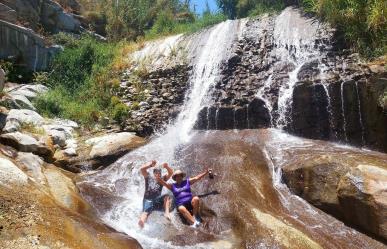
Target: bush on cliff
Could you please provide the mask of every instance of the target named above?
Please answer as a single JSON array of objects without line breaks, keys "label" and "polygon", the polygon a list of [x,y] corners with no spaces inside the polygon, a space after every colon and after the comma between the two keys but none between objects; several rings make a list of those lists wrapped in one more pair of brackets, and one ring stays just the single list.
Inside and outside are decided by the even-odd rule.
[{"label": "bush on cliff", "polygon": [[386,16],[387,10],[387,5],[385,0],[272,0],[268,1],[264,0],[217,0],[218,5],[223,12],[231,19],[238,18],[270,12],[283,9],[285,6],[294,5],[300,5],[306,12],[313,13],[334,26],[343,34],[346,41],[349,45],[366,57],[376,57],[387,53],[387,20]]},{"label": "bush on cliff", "polygon": [[164,12],[159,15],[151,29],[147,31],[145,36],[147,40],[148,39],[156,38],[162,36],[174,34],[185,33],[192,33],[209,26],[211,26],[221,22],[227,19],[225,15],[221,13],[216,13],[206,12],[201,16],[195,17],[194,21],[186,22],[182,22],[170,13]]},{"label": "bush on cliff", "polygon": [[302,0],[303,6],[306,11],[315,13],[322,18],[332,24],[344,33],[346,39],[349,44],[367,57],[379,56],[387,53],[387,20],[386,16],[387,10],[387,4],[385,0],[347,0],[343,1],[333,0]]},{"label": "bush on cliff", "polygon": [[[121,115],[111,114],[110,110],[114,109],[118,103],[112,103],[112,97],[117,86],[117,83],[120,70],[125,66],[123,60],[122,53],[127,53],[123,43],[116,44],[99,42],[90,37],[86,36],[76,41],[71,41],[72,37],[68,37],[64,40],[72,45],[65,48],[63,52],[57,55],[53,61],[45,84],[49,86],[51,90],[47,93],[39,97],[35,102],[36,107],[38,111],[49,117],[61,117],[71,119],[87,126],[91,126],[104,116],[120,119],[116,121],[122,121]],[[124,112],[123,107],[119,111]]]}]

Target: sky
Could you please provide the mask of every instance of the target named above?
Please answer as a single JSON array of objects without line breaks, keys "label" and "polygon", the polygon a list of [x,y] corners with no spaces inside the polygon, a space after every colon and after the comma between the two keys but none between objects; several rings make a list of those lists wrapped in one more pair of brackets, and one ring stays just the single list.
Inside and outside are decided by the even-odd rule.
[{"label": "sky", "polygon": [[[206,4],[206,0],[191,0],[191,5],[193,10],[193,6],[195,5],[195,7],[196,13],[200,14],[205,10]],[[216,0],[208,0],[208,1],[211,11],[216,11],[218,9],[216,4]]]}]

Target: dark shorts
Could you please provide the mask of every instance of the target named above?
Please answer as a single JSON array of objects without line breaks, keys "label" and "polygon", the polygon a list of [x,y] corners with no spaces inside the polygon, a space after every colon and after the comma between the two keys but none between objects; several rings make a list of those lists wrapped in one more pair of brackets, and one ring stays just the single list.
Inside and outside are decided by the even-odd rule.
[{"label": "dark shorts", "polygon": [[143,199],[143,212],[149,213],[153,211],[163,211],[164,198],[169,195],[167,194],[160,196],[153,199]]},{"label": "dark shorts", "polygon": [[180,206],[184,206],[191,214],[193,211],[193,207],[191,203],[191,201],[187,201],[189,202],[186,202],[182,204],[178,205]]}]

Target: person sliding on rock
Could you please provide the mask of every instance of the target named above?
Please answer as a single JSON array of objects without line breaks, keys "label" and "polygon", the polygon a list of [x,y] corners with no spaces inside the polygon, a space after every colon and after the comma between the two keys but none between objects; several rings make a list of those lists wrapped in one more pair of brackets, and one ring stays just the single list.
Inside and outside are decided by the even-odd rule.
[{"label": "person sliding on rock", "polygon": [[[197,227],[200,225],[201,219],[199,216],[200,200],[198,196],[193,196],[191,190],[191,185],[199,181],[212,170],[208,169],[200,174],[192,178],[184,179],[186,174],[180,170],[176,170],[171,178],[177,183],[170,184],[165,181],[160,177],[156,177],[157,181],[164,186],[173,192],[175,199],[177,209],[181,214],[189,223],[193,227]],[[192,215],[190,214],[192,210]]]},{"label": "person sliding on rock", "polygon": [[[143,211],[141,215],[140,219],[138,223],[142,229],[149,215],[152,211],[164,209],[165,214],[163,215],[170,221],[170,215],[171,199],[169,195],[161,195],[163,186],[155,179],[161,179],[161,173],[161,169],[157,168],[153,169],[153,176],[149,175],[148,169],[156,166],[156,161],[154,160],[145,164],[140,168],[141,173],[145,179],[145,191],[143,201]],[[168,174],[163,176],[162,179],[167,182],[171,177],[173,173],[173,171],[167,163],[163,163],[162,167],[166,169]]]}]

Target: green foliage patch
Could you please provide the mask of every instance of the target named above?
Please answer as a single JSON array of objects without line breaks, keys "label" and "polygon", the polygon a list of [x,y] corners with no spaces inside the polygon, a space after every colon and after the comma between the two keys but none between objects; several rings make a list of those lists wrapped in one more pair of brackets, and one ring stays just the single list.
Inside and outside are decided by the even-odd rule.
[{"label": "green foliage patch", "polygon": [[344,36],[346,43],[367,58],[371,58],[387,54],[387,0],[302,0],[298,1],[278,0],[217,0],[218,5],[224,14],[231,19],[257,15],[270,12],[282,10],[285,6],[292,5],[298,5],[303,8],[306,12],[315,14],[338,29]]},{"label": "green foliage patch", "polygon": [[[111,99],[115,88],[112,83],[117,76],[113,68],[113,62],[118,50],[120,49],[120,44],[104,43],[97,41],[89,36],[85,36],[76,41],[71,41],[71,37],[66,38],[72,45],[65,48],[63,52],[57,55],[54,59],[47,77],[46,74],[36,74],[35,80],[45,84],[49,86],[51,90],[45,94],[42,95],[35,100],[35,105],[39,112],[50,117],[62,117],[76,121],[86,126],[91,126],[97,122],[103,116],[110,115],[121,123],[124,110],[129,113],[129,110],[121,107],[122,103],[118,102],[112,103]],[[120,115],[116,114],[112,116],[110,110],[114,109],[116,105],[120,105]]]}]

